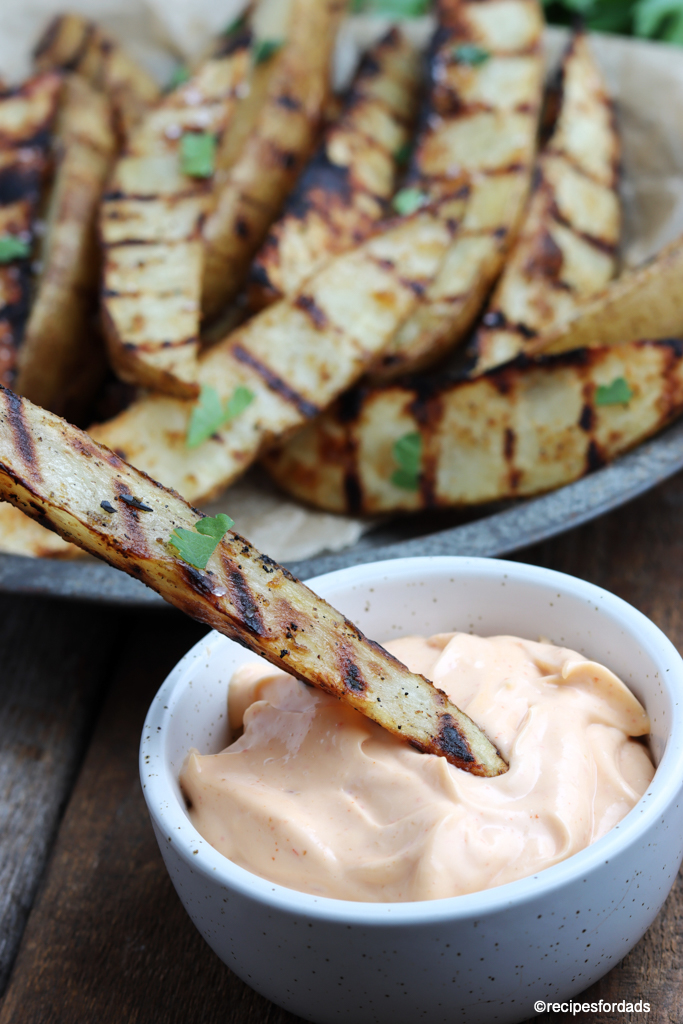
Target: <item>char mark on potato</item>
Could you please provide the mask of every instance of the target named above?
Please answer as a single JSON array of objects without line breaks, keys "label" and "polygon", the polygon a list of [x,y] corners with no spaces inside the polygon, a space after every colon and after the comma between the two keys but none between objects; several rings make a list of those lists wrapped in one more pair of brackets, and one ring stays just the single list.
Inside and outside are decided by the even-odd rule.
[{"label": "char mark on potato", "polygon": [[504,456],[507,462],[511,462],[514,458],[516,442],[516,436],[514,431],[511,427],[506,427],[504,433]]},{"label": "char mark on potato", "polygon": [[21,398],[8,389],[2,388],[6,401],[8,417],[14,438],[15,445],[25,464],[31,471],[31,475],[40,478],[36,462],[36,455],[33,441],[30,431],[25,423],[23,406]]},{"label": "char mark on potato", "polygon": [[28,199],[31,203],[39,199],[42,174],[40,168],[36,166],[12,164],[0,170],[0,206],[6,206]]},{"label": "char mark on potato", "polygon": [[135,553],[137,557],[143,556],[149,553],[149,549],[146,535],[140,523],[137,508],[124,499],[130,497],[127,483],[118,477],[114,482],[114,487],[116,491],[116,497],[121,504],[117,506],[124,517],[125,529],[129,531],[129,538],[135,545]]},{"label": "char mark on potato", "polygon": [[343,204],[347,205],[351,202],[352,192],[348,168],[332,163],[323,147],[311,160],[301,176],[286,205],[286,213],[302,220],[316,204],[315,197],[335,195],[339,196]]},{"label": "char mark on potato", "polygon": [[224,558],[224,563],[230,591],[230,598],[244,626],[251,634],[262,637],[268,635],[261,613],[247,582],[241,571]]},{"label": "char mark on potato", "polygon": [[317,329],[324,330],[327,326],[329,321],[324,311],[317,304],[313,296],[302,294],[298,296],[295,302],[296,307],[306,313]]},{"label": "char mark on potato", "polygon": [[213,596],[212,584],[206,575],[189,564],[184,563],[178,566],[178,570],[181,576],[183,576],[190,587],[193,591],[201,595],[209,598]]},{"label": "char mark on potato", "polygon": [[346,501],[346,512],[350,515],[360,515],[363,507],[363,494],[362,487],[357,472],[350,470],[345,473],[343,482]]},{"label": "char mark on potato", "polygon": [[683,339],[679,338],[666,338],[664,339],[658,339],[655,343],[656,345],[668,348],[672,350],[677,359],[683,358]]},{"label": "char mark on potato", "polygon": [[579,425],[585,432],[590,433],[594,427],[595,421],[595,416],[593,407],[589,403],[585,403],[583,407],[579,420]]},{"label": "char mark on potato", "polygon": [[320,413],[320,409],[313,403],[306,399],[293,389],[267,366],[256,358],[241,345],[237,344],[232,347],[232,353],[236,359],[256,371],[268,388],[296,407],[303,417],[311,419]]},{"label": "char mark on potato", "polygon": [[226,35],[224,40],[214,52],[213,55],[214,59],[227,57],[237,52],[250,46],[252,39],[252,33],[250,29],[244,28],[243,30]]},{"label": "char mark on potato", "polygon": [[468,744],[451,715],[447,713],[441,717],[439,735],[435,739],[435,746],[450,758],[465,764],[471,764],[475,762],[475,758]]},{"label": "char mark on potato", "polygon": [[599,448],[594,439],[591,439],[586,454],[586,471],[589,473],[596,471],[606,465],[606,460]]},{"label": "char mark on potato", "polygon": [[358,666],[346,656],[342,656],[339,661],[341,677],[347,690],[354,694],[360,695],[365,693],[367,689],[367,683],[364,679]]}]

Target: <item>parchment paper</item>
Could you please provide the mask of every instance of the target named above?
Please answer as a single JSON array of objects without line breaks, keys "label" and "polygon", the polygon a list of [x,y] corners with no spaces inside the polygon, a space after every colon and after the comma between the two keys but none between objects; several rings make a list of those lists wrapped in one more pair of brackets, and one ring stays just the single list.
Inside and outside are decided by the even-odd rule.
[{"label": "parchment paper", "polygon": [[[624,265],[637,265],[683,231],[683,48],[604,35],[593,35],[594,50],[617,106],[623,149],[623,178],[624,230],[622,250]],[[21,80],[31,72],[31,51],[50,18],[68,8],[96,19],[122,39],[132,54],[162,83],[167,82],[177,61],[191,59],[203,50],[210,38],[231,22],[244,6],[243,0],[70,0],[66,8],[62,0],[0,0],[0,73],[9,83]],[[286,498],[256,468],[207,508],[207,512],[227,511],[236,521],[236,529],[277,560],[296,560],[352,545],[373,524],[367,521],[311,511]],[[350,17],[340,35],[334,67],[335,86],[343,87],[351,77],[361,52],[383,33],[390,22],[384,18]],[[549,74],[556,65],[568,35],[563,30],[549,29],[546,35]],[[401,22],[417,44],[425,46],[433,26],[430,18]],[[263,33],[267,34],[269,9],[265,5],[262,15]]]}]

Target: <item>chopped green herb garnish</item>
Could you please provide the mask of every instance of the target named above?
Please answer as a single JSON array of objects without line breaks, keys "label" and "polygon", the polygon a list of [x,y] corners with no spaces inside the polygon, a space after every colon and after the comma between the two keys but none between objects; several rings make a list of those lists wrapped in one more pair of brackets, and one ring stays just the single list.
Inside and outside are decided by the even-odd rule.
[{"label": "chopped green herb garnish", "polygon": [[412,150],[412,143],[408,141],[395,151],[394,158],[399,166],[402,166],[408,163]]},{"label": "chopped green herb garnish", "polygon": [[599,385],[596,390],[595,395],[595,402],[596,406],[602,406],[620,404],[628,404],[633,395],[633,391],[624,377],[618,377],[608,385]]},{"label": "chopped green herb garnish", "polygon": [[200,569],[206,568],[207,563],[219,543],[235,522],[227,514],[219,513],[215,518],[207,517],[200,519],[195,525],[195,532],[181,527],[174,529],[169,540],[170,545],[175,548],[180,558],[189,564]]},{"label": "chopped green herb garnish", "polygon": [[244,387],[238,387],[224,407],[216,390],[208,385],[203,385],[201,389],[199,399],[193,409],[189,423],[186,438],[186,444],[188,448],[192,449],[197,447],[218,431],[223,425],[239,416],[249,405],[253,400],[255,396],[250,390]]},{"label": "chopped green herb garnish", "polygon": [[404,435],[395,442],[392,449],[394,459],[399,468],[392,473],[391,482],[399,488],[412,491],[418,491],[421,466],[422,450],[422,439],[420,433],[412,432]]},{"label": "chopped green herb garnish", "polygon": [[253,400],[255,396],[253,392],[244,387],[238,387],[226,404],[225,409],[225,420],[228,422],[234,419],[247,409]]},{"label": "chopped green herb garnish", "polygon": [[417,17],[428,13],[430,5],[430,0],[354,0],[353,9],[354,13],[366,12],[402,18]]},{"label": "chopped green herb garnish", "polygon": [[191,77],[189,69],[184,64],[179,64],[174,70],[168,84],[168,90],[171,91],[188,81]]},{"label": "chopped green herb garnish", "polygon": [[180,165],[182,173],[191,177],[202,178],[208,178],[212,176],[215,166],[216,138],[213,134],[192,132],[185,132],[180,141]]},{"label": "chopped green herb garnish", "polygon": [[268,61],[282,48],[285,40],[277,39],[263,39],[255,41],[253,58],[255,65],[259,65]]},{"label": "chopped green herb garnish", "polygon": [[482,48],[472,44],[463,44],[453,48],[452,54],[457,63],[473,66],[478,66],[484,63],[490,59],[491,54]]},{"label": "chopped green herb garnish", "polygon": [[21,259],[26,258],[30,255],[31,249],[30,243],[25,241],[18,237],[13,235],[8,234],[0,236],[0,263],[8,263],[16,259]]},{"label": "chopped green herb garnish", "polygon": [[247,24],[247,18],[245,13],[235,18],[224,30],[222,34],[226,36],[229,36],[245,28]]},{"label": "chopped green herb garnish", "polygon": [[683,0],[542,0],[549,21],[569,25],[575,23],[578,14],[588,29],[595,31],[612,32],[664,40],[671,43],[683,44]]},{"label": "chopped green herb garnish", "polygon": [[403,216],[409,215],[413,213],[425,204],[428,200],[428,196],[423,192],[416,188],[405,188],[396,193],[392,201],[392,206],[397,213]]}]

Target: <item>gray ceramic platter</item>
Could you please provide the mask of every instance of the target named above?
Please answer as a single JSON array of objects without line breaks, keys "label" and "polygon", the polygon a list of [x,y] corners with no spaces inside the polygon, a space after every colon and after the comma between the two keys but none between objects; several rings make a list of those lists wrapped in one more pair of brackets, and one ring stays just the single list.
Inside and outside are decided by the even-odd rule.
[{"label": "gray ceramic platter", "polygon": [[[367,534],[354,546],[342,551],[287,564],[299,578],[306,578],[360,563],[417,555],[463,555],[495,557],[511,553],[585,523],[647,491],[683,468],[683,421],[615,462],[572,484],[540,497],[518,502],[468,522],[462,522],[462,514],[439,512],[401,519],[383,525]],[[0,555],[0,591],[75,599],[131,606],[166,606],[161,598],[138,581],[105,564],[92,560],[59,561]]]}]

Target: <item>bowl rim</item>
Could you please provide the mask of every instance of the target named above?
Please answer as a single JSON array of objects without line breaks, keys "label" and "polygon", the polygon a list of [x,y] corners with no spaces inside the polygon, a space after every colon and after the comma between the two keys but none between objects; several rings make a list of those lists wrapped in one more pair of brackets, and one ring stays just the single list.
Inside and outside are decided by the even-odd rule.
[{"label": "bowl rim", "polygon": [[550,894],[567,885],[584,880],[588,874],[637,843],[677,798],[683,783],[683,711],[673,688],[677,681],[683,693],[683,659],[666,635],[647,617],[623,599],[587,581],[543,567],[499,559],[459,556],[421,556],[366,563],[338,570],[305,581],[308,586],[361,585],[372,578],[405,575],[406,569],[439,569],[476,571],[484,577],[536,584],[580,598],[620,619],[626,629],[644,644],[656,661],[663,686],[669,691],[673,710],[665,748],[651,784],[631,811],[604,836],[585,849],[533,875],[478,892],[431,900],[394,903],[359,902],[315,895],[288,888],[257,875],[227,859],[204,840],[191,823],[172,786],[165,758],[166,728],[195,659],[206,658],[205,647],[210,636],[212,645],[211,658],[232,639],[213,631],[199,641],[172,669],[151,703],[144,724],[140,748],[140,776],[147,808],[158,832],[189,867],[217,884],[276,910],[323,921],[334,921],[368,927],[484,918]]}]

